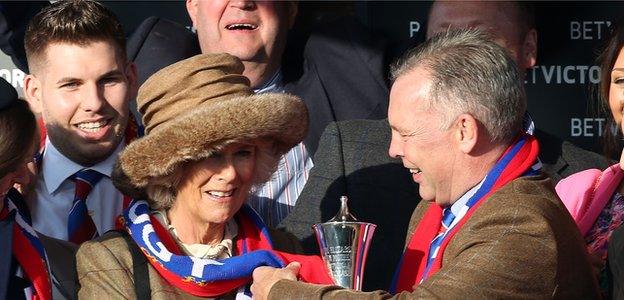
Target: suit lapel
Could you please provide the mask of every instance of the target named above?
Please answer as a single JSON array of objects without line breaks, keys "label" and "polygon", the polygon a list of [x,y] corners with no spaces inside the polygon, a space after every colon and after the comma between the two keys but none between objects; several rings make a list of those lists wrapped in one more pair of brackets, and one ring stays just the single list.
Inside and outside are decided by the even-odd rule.
[{"label": "suit lapel", "polygon": [[76,271],[75,253],[76,253],[78,247],[72,243],[51,238],[39,233],[38,232],[38,237],[44,248],[49,259],[48,261],[53,284],[53,291],[61,293],[65,297],[70,298],[75,292],[76,288],[74,284],[77,276]]},{"label": "suit lapel", "polygon": [[563,148],[563,142],[552,136],[536,128],[534,135],[538,140],[540,147],[540,154],[538,156],[542,163],[542,171],[550,176],[554,183],[558,182],[563,176],[562,172],[567,168],[569,164],[565,157],[566,153]]},{"label": "suit lapel", "polygon": [[11,212],[8,217],[0,221],[0,243],[0,299],[5,299],[8,291],[8,283],[11,276],[10,271],[11,262],[12,256],[12,243],[13,241],[12,236],[13,232],[14,216],[15,212]]},{"label": "suit lapel", "polygon": [[[554,184],[555,184],[564,177],[562,173],[567,166],[569,165],[568,163],[563,156],[564,155],[559,155],[554,163],[543,163],[542,166],[542,172],[547,174],[552,180]],[[540,158],[541,160],[541,155]]]}]

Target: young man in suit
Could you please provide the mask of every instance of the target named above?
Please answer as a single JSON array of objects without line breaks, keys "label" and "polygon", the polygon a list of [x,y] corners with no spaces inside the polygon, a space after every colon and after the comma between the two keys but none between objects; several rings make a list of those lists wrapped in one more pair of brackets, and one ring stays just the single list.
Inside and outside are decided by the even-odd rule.
[{"label": "young man in suit", "polygon": [[[481,31],[464,29],[448,31],[434,37],[408,53],[393,66],[388,119],[391,129],[390,156],[399,158],[418,186],[422,199],[411,217],[406,248],[391,286],[391,292],[397,298],[507,298],[511,296],[523,298],[593,298],[598,296],[597,285],[589,263],[583,240],[573,220],[552,189],[552,182],[540,169],[538,142],[522,128],[526,102],[516,65],[510,54]],[[297,282],[298,264],[292,263],[284,268],[259,267],[255,270],[252,292],[258,299],[298,299],[304,297],[331,299],[386,299],[391,296],[385,291],[358,292],[333,286],[322,287]]]},{"label": "young man in suit", "polygon": [[44,132],[40,159],[37,163],[37,174],[34,197],[27,199],[35,229],[47,235],[79,244],[113,228],[125,202],[129,200],[114,187],[109,177],[118,153],[136,132],[132,125],[129,102],[135,96],[137,88],[135,84],[136,71],[133,63],[127,61],[125,51],[125,37],[120,24],[114,14],[97,2],[88,0],[68,0],[55,2],[38,13],[30,22],[25,35],[25,46],[30,74],[24,79],[25,95],[34,111],[41,114]]}]

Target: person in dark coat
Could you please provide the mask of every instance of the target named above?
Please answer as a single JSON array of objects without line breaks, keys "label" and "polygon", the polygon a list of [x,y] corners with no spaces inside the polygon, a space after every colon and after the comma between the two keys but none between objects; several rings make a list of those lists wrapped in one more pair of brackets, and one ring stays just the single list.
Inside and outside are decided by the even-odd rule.
[{"label": "person in dark coat", "polygon": [[35,296],[39,299],[76,299],[75,251],[77,247],[71,243],[51,238],[36,232],[32,227],[29,212],[22,195],[16,187],[21,189],[28,185],[31,177],[29,166],[32,162],[38,139],[37,125],[34,116],[26,102],[18,98],[16,90],[5,79],[0,79],[0,238],[0,288],[0,299],[29,299]]}]

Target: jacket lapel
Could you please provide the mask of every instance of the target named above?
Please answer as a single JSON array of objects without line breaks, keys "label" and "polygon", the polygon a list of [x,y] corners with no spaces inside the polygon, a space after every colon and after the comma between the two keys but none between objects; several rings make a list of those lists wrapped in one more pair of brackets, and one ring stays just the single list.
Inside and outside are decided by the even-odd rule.
[{"label": "jacket lapel", "polygon": [[53,285],[53,292],[57,292],[66,297],[71,299],[76,292],[75,282],[77,281],[75,254],[78,247],[72,243],[48,237],[38,232],[38,237],[44,248],[49,259],[48,263],[50,268]]}]

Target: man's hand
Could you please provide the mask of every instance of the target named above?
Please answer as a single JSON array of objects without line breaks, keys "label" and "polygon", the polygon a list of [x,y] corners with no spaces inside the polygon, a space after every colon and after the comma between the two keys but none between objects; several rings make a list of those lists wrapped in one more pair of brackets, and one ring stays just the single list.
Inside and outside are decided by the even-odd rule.
[{"label": "man's hand", "polygon": [[253,283],[251,286],[251,291],[253,298],[262,300],[267,299],[271,288],[278,280],[284,279],[296,281],[299,271],[301,265],[297,262],[292,262],[285,267],[280,269],[266,266],[256,268],[253,273]]}]

